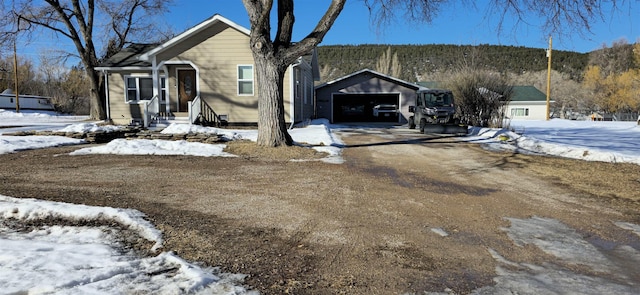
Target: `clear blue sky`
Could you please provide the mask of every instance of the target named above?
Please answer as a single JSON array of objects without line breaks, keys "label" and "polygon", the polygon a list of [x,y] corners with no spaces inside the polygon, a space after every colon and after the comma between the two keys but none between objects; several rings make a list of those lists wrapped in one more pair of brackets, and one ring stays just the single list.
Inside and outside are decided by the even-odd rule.
[{"label": "clear blue sky", "polygon": [[[529,25],[523,24],[515,27],[508,19],[501,32],[497,32],[497,15],[488,15],[487,0],[473,1],[467,2],[475,3],[475,7],[464,6],[459,2],[445,5],[431,23],[419,23],[403,21],[402,18],[395,19],[391,25],[378,32],[369,18],[369,13],[362,0],[349,0],[335,24],[320,45],[350,44],[439,44],[472,45],[484,44],[521,46],[547,49],[549,33],[541,31],[541,26],[534,24]],[[615,13],[605,12],[605,20],[592,24],[592,33],[575,34],[570,38],[563,36],[553,36],[553,49],[581,52],[589,52],[599,48],[604,44],[609,46],[615,41],[624,38],[631,43],[638,42],[640,34],[640,0],[627,0],[625,6]],[[217,13],[245,27],[250,28],[247,14],[241,0],[176,0],[165,16],[170,26],[176,33],[180,33],[203,21]],[[311,31],[328,7],[330,0],[296,0],[295,5],[296,22],[294,29],[294,41],[300,40]],[[75,53],[75,48],[71,42],[63,38],[55,38],[49,33],[45,33],[27,43],[18,42],[18,54],[28,58],[37,64],[44,51],[55,49]],[[13,52],[0,52],[0,55],[9,55]],[[76,63],[75,59],[69,59],[68,64]]]},{"label": "clear blue sky", "polygon": [[[432,23],[420,23],[406,22],[399,18],[381,32],[376,32],[376,28],[369,19],[369,13],[362,0],[350,0],[336,22],[323,41],[321,45],[351,44],[436,44],[475,45],[479,44],[508,45],[547,48],[549,33],[541,31],[541,26],[521,24],[514,28],[514,23],[507,20],[500,34],[497,30],[497,15],[487,15],[488,7],[485,1],[475,1],[475,7],[465,6],[459,3],[445,5]],[[560,36],[553,36],[553,50],[565,50],[581,52],[588,52],[599,48],[604,44],[610,45],[614,41],[624,38],[634,44],[640,37],[640,20],[634,20],[640,18],[640,1],[632,0],[615,13],[605,12],[605,20],[593,24],[592,33],[574,34],[571,38]],[[171,6],[167,16],[173,29],[179,33],[217,13],[249,29],[248,17],[241,0],[178,0],[176,5]],[[294,29],[294,41],[299,40],[311,31],[330,3],[330,0],[298,0],[295,7],[296,21]]]}]

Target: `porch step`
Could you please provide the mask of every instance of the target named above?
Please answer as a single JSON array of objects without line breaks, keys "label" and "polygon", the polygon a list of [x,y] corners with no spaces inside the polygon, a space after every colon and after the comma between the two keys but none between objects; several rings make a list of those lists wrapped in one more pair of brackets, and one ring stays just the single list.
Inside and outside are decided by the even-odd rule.
[{"label": "porch step", "polygon": [[176,117],[166,118],[160,118],[156,120],[150,124],[149,129],[152,130],[162,129],[167,127],[172,124],[190,124],[190,122],[188,116],[174,116]]}]

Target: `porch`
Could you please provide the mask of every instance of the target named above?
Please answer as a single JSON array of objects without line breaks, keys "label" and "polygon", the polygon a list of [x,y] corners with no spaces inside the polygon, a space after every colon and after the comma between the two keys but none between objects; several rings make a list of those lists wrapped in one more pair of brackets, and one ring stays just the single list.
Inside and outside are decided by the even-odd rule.
[{"label": "porch", "polygon": [[197,95],[194,99],[186,102],[187,112],[173,112],[155,96],[151,99],[144,102],[143,113],[143,122],[141,122],[145,128],[161,127],[165,127],[173,123],[195,124],[205,126],[220,127],[228,125],[228,119],[226,115],[219,115],[214,110],[204,99]]}]

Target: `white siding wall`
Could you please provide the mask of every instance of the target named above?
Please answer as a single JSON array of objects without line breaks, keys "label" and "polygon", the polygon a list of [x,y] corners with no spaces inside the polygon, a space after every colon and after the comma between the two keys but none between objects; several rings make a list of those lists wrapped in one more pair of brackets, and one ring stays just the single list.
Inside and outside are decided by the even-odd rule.
[{"label": "white siding wall", "polygon": [[[510,102],[507,107],[506,116],[512,119],[517,120],[546,120],[546,102]],[[529,115],[522,115],[522,110],[527,110]],[[512,116],[512,114],[514,109],[520,109],[514,112],[520,115]]]}]

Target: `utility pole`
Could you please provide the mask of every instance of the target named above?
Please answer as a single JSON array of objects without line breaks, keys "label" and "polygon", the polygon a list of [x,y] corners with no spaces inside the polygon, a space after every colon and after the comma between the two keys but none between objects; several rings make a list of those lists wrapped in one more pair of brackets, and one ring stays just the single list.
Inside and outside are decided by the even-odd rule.
[{"label": "utility pole", "polygon": [[[19,98],[18,79],[18,73],[17,50],[17,42],[18,36],[20,29],[20,17],[18,17],[16,23],[16,29],[13,41],[14,65],[14,85],[15,99],[16,113],[20,112]],[[15,14],[15,6],[13,7],[13,11]],[[16,4],[12,1],[12,6]]]},{"label": "utility pole", "polygon": [[14,38],[13,50],[14,48],[14,81],[15,97],[16,113],[20,112],[19,96],[18,81],[18,68],[17,57],[17,53],[16,44],[17,42]]},{"label": "utility pole", "polygon": [[548,63],[547,83],[546,94],[546,120],[548,121],[550,118],[550,96],[551,68],[552,47],[552,38],[550,35],[549,40],[549,46],[547,51]]}]

